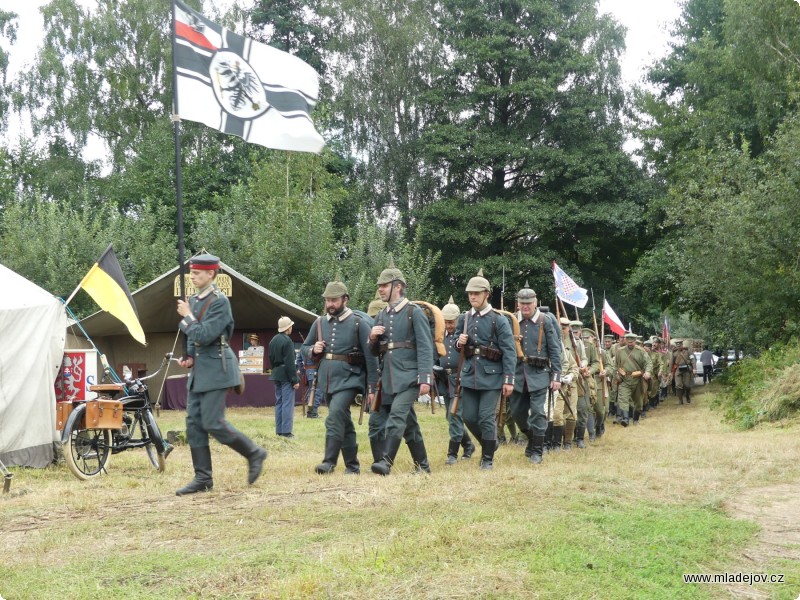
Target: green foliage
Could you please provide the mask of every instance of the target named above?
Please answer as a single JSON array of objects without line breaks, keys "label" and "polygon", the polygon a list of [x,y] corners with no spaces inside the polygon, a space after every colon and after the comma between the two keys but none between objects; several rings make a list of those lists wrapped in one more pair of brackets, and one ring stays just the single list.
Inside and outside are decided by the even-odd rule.
[{"label": "green foliage", "polygon": [[723,413],[725,420],[742,429],[749,429],[761,422],[770,422],[796,416],[800,411],[800,378],[798,368],[800,364],[800,342],[795,339],[788,343],[777,343],[757,357],[742,359],[726,370],[720,380],[725,386],[718,403]]},{"label": "green foliage", "polygon": [[[147,283],[178,262],[169,221],[164,210],[147,203],[131,207],[122,214],[111,204],[97,206],[90,199],[84,198],[82,202],[48,201],[38,196],[22,201],[16,201],[6,205],[0,227],[0,262],[23,275],[56,296],[68,297],[109,244],[113,245],[131,291]],[[78,294],[70,305],[79,316],[86,316],[98,309],[93,301],[84,294]]]}]

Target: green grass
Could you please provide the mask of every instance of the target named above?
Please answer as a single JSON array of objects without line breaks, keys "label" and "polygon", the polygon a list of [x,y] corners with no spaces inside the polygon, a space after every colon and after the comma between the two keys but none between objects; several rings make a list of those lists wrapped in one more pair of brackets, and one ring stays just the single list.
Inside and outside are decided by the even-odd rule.
[{"label": "green grass", "polygon": [[[624,431],[611,426],[606,437],[586,451],[547,456],[540,469],[528,464],[518,446],[500,448],[494,472],[480,472],[475,459],[445,468],[446,428],[442,415],[418,410],[434,472],[431,476],[412,476],[408,452],[403,448],[391,477],[380,478],[369,473],[365,425],[358,427],[363,474],[359,477],[343,476],[341,464],[333,475],[320,478],[312,472],[323,450],[324,420],[296,420],[294,441],[275,437],[271,410],[231,410],[231,421],[271,449],[265,473],[254,487],[244,485],[246,462],[229,450],[214,443],[215,489],[210,493],[177,499],[173,491],[192,476],[187,447],[177,448],[161,476],[149,468],[143,450],[115,455],[108,476],[81,483],[63,466],[44,470],[16,469],[11,495],[0,498],[5,530],[0,543],[0,595],[7,600],[26,598],[595,598],[718,598],[722,590],[716,586],[684,585],[681,574],[742,571],[742,551],[755,541],[758,525],[727,515],[722,504],[744,484],[778,480],[793,472],[787,459],[774,456],[770,470],[729,477],[742,458],[740,449],[753,441],[713,423],[707,410],[693,403],[694,419],[689,421],[679,407],[665,407],[637,427]],[[762,588],[778,597],[797,597],[798,566],[776,562],[758,571],[792,573],[792,584]],[[715,442],[686,442],[685,425],[730,441],[728,449]],[[164,412],[158,420],[163,430],[182,429],[182,414]]]}]

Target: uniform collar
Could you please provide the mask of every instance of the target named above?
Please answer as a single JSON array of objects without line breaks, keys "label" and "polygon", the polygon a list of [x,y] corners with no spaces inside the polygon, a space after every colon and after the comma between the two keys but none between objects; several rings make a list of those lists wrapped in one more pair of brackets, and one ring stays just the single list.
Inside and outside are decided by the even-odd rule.
[{"label": "uniform collar", "polygon": [[477,311],[474,307],[470,309],[470,314],[474,316],[476,313],[481,315],[479,316],[486,316],[490,311],[491,313],[492,308],[491,304],[487,304],[487,306],[482,310],[481,311]]},{"label": "uniform collar", "polygon": [[338,317],[331,316],[330,314],[326,313],[326,319],[329,321],[336,319],[340,322],[345,320],[352,314],[352,310],[348,307],[346,307]]},{"label": "uniform collar", "polygon": [[521,323],[525,320],[529,320],[534,323],[537,323],[541,313],[537,307],[533,315],[530,319],[525,318],[519,310],[516,315],[519,322]]},{"label": "uniform collar", "polygon": [[393,307],[390,305],[384,309],[388,314],[397,313],[403,309],[409,302],[407,298],[404,298]]},{"label": "uniform collar", "polygon": [[197,299],[202,299],[208,296],[208,295],[214,291],[215,287],[213,283],[210,283],[210,284],[201,290],[200,289],[196,295]]}]

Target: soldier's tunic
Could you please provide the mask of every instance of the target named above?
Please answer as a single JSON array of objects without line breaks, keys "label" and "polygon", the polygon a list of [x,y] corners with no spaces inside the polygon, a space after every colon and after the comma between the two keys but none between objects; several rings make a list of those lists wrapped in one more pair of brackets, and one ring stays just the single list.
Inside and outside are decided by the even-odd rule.
[{"label": "soldier's tunic", "polygon": [[531,318],[524,318],[520,311],[516,315],[520,324],[521,342],[524,357],[517,360],[514,388],[510,401],[513,418],[523,433],[544,437],[547,426],[546,405],[549,386],[551,381],[560,379],[561,370],[562,347],[560,334],[553,321],[537,308]]},{"label": "soldier's tunic", "polygon": [[463,404],[459,403],[455,416],[450,414],[450,406],[455,392],[457,376],[457,371],[460,353],[455,343],[458,338],[458,330],[452,334],[445,333],[443,342],[446,350],[446,355],[438,358],[439,365],[443,368],[446,376],[446,384],[440,387],[439,392],[444,396],[446,408],[446,415],[449,425],[449,436],[451,441],[456,442],[461,442],[464,433],[463,410]]},{"label": "soldier's tunic", "polygon": [[561,346],[562,350],[561,362],[562,368],[562,384],[560,389],[555,395],[555,404],[552,419],[554,427],[564,427],[567,420],[575,422],[576,418],[576,411],[577,379],[580,377],[579,368],[574,358],[574,353],[567,349],[566,345],[562,342]]},{"label": "soldier's tunic", "polygon": [[[564,392],[565,396],[568,392],[569,402],[567,408],[571,408],[571,411],[567,410],[563,416],[565,421],[575,422],[577,427],[578,411],[579,413],[578,405],[580,401],[579,392],[579,384],[581,378],[580,372],[569,385],[568,390]],[[563,345],[572,358],[579,370],[585,361],[585,356],[581,357],[580,350],[575,348],[572,343],[571,337],[568,335],[562,337]]]},{"label": "soldier's tunic", "polygon": [[687,347],[675,350],[671,353],[670,368],[671,374],[674,368],[674,378],[676,390],[681,403],[682,403],[685,396],[689,401],[691,388],[693,383],[694,377],[693,357]]},{"label": "soldier's tunic", "polygon": [[[596,342],[586,343],[587,351],[587,355],[590,365],[596,365],[590,371],[592,375],[591,380],[591,390],[592,408],[594,416],[594,425],[595,431],[590,433],[596,434],[601,434],[604,429],[604,422],[608,407],[608,387],[603,388],[604,378],[599,375],[601,364],[601,354]],[[605,370],[607,364],[603,356],[602,366]]]},{"label": "soldier's tunic", "polygon": [[389,305],[378,313],[375,319],[375,325],[385,327],[385,333],[369,345],[374,355],[380,354],[381,344],[386,344],[381,367],[381,405],[379,410],[370,414],[369,425],[369,437],[377,441],[392,438],[421,441],[422,437],[413,406],[419,395],[419,385],[432,384],[433,362],[433,344],[429,322],[422,309],[403,298],[393,306]]},{"label": "soldier's tunic", "polygon": [[[350,308],[346,308],[337,318],[328,314],[318,318],[312,326],[301,350],[304,357],[311,360],[319,359],[317,375],[317,389],[325,398],[329,407],[329,412],[325,422],[326,436],[341,441],[343,454],[347,454],[349,449],[357,448],[356,433],[350,411],[350,407],[356,395],[374,391],[378,378],[378,366],[376,357],[370,352],[369,334],[374,322],[366,314],[353,312]],[[319,356],[314,354],[313,347],[317,341],[326,341],[324,352]],[[365,390],[365,374],[368,388]]]},{"label": "soldier's tunic", "polygon": [[[475,354],[465,358],[461,373],[461,381],[464,423],[474,436],[486,441],[496,440],[496,412],[503,384],[514,385],[516,366],[516,349],[510,324],[504,315],[493,310],[489,304],[479,312],[473,308],[459,317],[456,328],[456,334],[468,334],[470,344],[475,348]],[[501,351],[500,360],[491,360],[480,354],[480,347]]]},{"label": "soldier's tunic", "polygon": [[617,410],[617,416],[622,424],[627,425],[629,421],[628,412],[637,390],[641,390],[643,385],[642,380],[643,373],[651,373],[652,367],[649,355],[640,348],[636,347],[630,349],[626,346],[618,349],[615,362],[615,377],[618,383]]},{"label": "soldier's tunic", "polygon": [[651,401],[659,395],[660,381],[663,369],[663,364],[662,355],[659,353],[651,350],[649,353],[652,364],[652,378],[648,383],[648,399]]},{"label": "soldier's tunic", "polygon": [[207,447],[209,443],[209,434],[222,444],[230,445],[242,434],[225,419],[225,397],[229,389],[239,384],[240,372],[238,366],[238,360],[228,344],[235,327],[229,301],[225,295],[213,285],[188,299],[191,313],[180,321],[179,326],[187,338],[187,355],[195,360],[187,382],[187,401],[186,432],[188,444],[194,448]]}]

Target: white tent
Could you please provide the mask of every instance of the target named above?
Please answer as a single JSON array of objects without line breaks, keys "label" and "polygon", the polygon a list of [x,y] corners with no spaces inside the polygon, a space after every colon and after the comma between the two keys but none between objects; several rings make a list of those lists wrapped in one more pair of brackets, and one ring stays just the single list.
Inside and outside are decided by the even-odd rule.
[{"label": "white tent", "polygon": [[0,409],[0,460],[8,466],[14,465],[45,467],[54,459],[54,443],[58,438],[55,429],[55,395],[54,384],[63,356],[67,321],[63,303],[52,295],[0,263],[0,287],[4,292],[0,297]]}]

